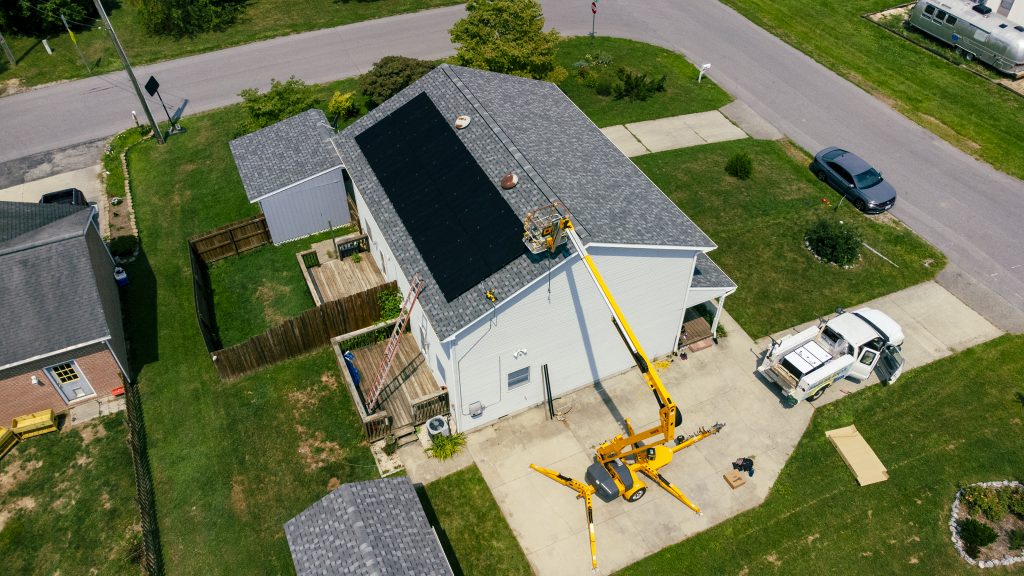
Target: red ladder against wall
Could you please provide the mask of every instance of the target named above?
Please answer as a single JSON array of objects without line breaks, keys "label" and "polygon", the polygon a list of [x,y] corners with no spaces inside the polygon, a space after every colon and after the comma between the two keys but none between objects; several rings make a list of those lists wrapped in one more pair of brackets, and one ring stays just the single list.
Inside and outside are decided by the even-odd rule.
[{"label": "red ladder against wall", "polygon": [[408,322],[413,308],[426,282],[416,273],[413,278],[409,290],[404,299],[400,313],[395,325],[383,358],[379,366],[375,379],[366,396],[368,412],[373,413],[384,399],[382,395],[387,373],[391,366],[400,346],[400,341]]}]

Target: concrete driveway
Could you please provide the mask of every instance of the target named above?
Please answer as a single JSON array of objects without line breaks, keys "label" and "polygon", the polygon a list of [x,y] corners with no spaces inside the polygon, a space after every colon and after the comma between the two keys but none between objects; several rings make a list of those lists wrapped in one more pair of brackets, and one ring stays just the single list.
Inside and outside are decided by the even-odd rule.
[{"label": "concrete driveway", "polygon": [[[755,342],[725,313],[722,320],[729,333],[718,345],[675,362],[660,374],[683,414],[683,426],[677,433],[692,434],[698,427],[724,422],[727,426],[719,433],[679,453],[661,472],[703,510],[700,517],[654,485],[638,503],[594,501],[600,574],[612,572],[761,503],[804,432],[815,407],[807,402],[786,409],[776,388],[755,376],[756,363],[769,340]],[[537,575],[590,574],[588,536],[583,507],[571,491],[529,469],[531,462],[581,480],[598,443],[620,433],[622,419],[629,417],[638,431],[656,424],[657,405],[638,372],[634,370],[557,400],[556,409],[565,414],[564,421],[548,420],[546,407],[534,408],[467,435],[469,449]],[[867,303],[890,314],[905,330],[904,352],[910,369],[999,336],[1002,332],[937,284],[928,282]],[[756,475],[734,491],[722,479],[736,458],[754,455]],[[865,387],[845,380],[815,404],[820,405]]]},{"label": "concrete driveway", "polygon": [[[905,340],[902,350],[908,370],[921,366],[1000,336],[1003,332],[952,294],[935,282],[926,282],[856,306],[848,307],[853,310],[864,306],[881,310],[898,322],[904,330]],[[879,382],[878,377],[874,375],[868,380],[860,383],[845,379],[832,385],[821,398],[812,403],[818,406],[830,403],[848,394]],[[790,333],[797,332],[818,323],[813,321],[773,335],[777,340]],[[756,342],[758,352],[766,350],[770,343],[770,338],[762,338]]]},{"label": "concrete driveway", "polygon": [[100,220],[100,231],[106,231],[107,206],[101,179],[102,166],[98,164],[84,168],[63,173],[6,188],[0,190],[0,201],[36,203],[43,194],[69,188],[77,188],[82,191],[88,201],[98,208]]}]

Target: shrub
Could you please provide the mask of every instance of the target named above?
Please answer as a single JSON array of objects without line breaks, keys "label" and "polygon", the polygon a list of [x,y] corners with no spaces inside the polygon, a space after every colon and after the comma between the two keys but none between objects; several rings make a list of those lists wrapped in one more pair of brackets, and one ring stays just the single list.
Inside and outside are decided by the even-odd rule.
[{"label": "shrub", "polygon": [[360,253],[359,254],[358,252],[353,254],[351,258],[353,263],[359,263],[362,261],[362,257]]},{"label": "shrub", "polygon": [[657,79],[649,79],[646,74],[634,72],[624,68],[619,68],[616,75],[621,82],[614,87],[615,100],[628,99],[634,101],[644,101],[648,99],[656,93],[665,91],[666,76],[664,75]]},{"label": "shrub", "polygon": [[287,118],[315,107],[320,104],[321,99],[315,87],[306,85],[303,81],[292,76],[285,83],[272,78],[270,90],[262,94],[255,88],[243,89],[238,95],[243,98],[242,106],[247,115],[242,127],[242,134],[253,132]]},{"label": "shrub", "polygon": [[1012,530],[1007,533],[1008,541],[1008,547],[1011,552],[1017,550],[1024,549],[1024,530],[1017,529],[1019,530]]},{"label": "shrub", "polygon": [[824,218],[818,220],[806,234],[805,239],[813,253],[823,260],[842,266],[847,265],[855,261],[859,254],[861,239],[853,227],[843,224],[839,221]]},{"label": "shrub", "polygon": [[963,518],[957,522],[959,536],[964,545],[965,552],[972,558],[977,558],[982,548],[994,542],[997,538],[997,534],[995,530],[987,525],[973,518]]},{"label": "shrub", "polygon": [[1008,509],[1009,511],[1024,520],[1024,487],[1016,487],[1009,490],[1008,505]]},{"label": "shrub", "polygon": [[335,91],[328,103],[327,108],[327,115],[336,124],[340,118],[347,119],[355,117],[359,112],[359,107],[353,92],[342,93],[339,91]]},{"label": "shrub", "polygon": [[139,245],[138,238],[133,235],[117,236],[111,240],[109,246],[111,254],[115,257],[125,258],[132,256]]},{"label": "shrub", "polygon": [[202,32],[223,30],[233,24],[240,13],[244,10],[247,0],[137,0],[140,18],[148,31],[153,34],[177,37],[194,36]]},{"label": "shrub", "polygon": [[992,487],[975,485],[966,487],[961,498],[966,505],[969,512],[972,516],[982,515],[993,521],[999,521],[1008,512],[1011,494],[1010,490],[1002,490]]},{"label": "shrub", "polygon": [[378,106],[421,77],[434,68],[434,63],[402,56],[385,56],[375,63],[371,70],[359,77],[358,82],[360,92],[366,97],[371,108]]},{"label": "shrub", "polygon": [[465,436],[461,433],[448,436],[439,435],[434,438],[432,447],[425,450],[429,455],[439,460],[447,460],[457,455],[465,444]]},{"label": "shrub", "polygon": [[729,158],[725,166],[725,172],[730,175],[741,180],[747,180],[752,176],[753,168],[753,159],[749,154],[740,152],[733,155]]},{"label": "shrub", "polygon": [[613,91],[613,82],[608,78],[602,76],[595,81],[595,92],[600,96],[607,97],[612,95]]},{"label": "shrub", "polygon": [[381,292],[378,297],[378,302],[380,307],[381,321],[388,320],[395,318],[400,314],[403,301],[403,298],[397,289]]}]

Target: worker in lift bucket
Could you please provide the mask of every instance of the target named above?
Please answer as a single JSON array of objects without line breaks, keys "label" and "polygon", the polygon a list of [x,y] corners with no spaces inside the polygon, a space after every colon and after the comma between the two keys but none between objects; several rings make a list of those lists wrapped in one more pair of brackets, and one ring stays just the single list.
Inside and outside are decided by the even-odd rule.
[{"label": "worker in lift bucket", "polygon": [[754,475],[754,462],[752,457],[747,457],[743,458],[739,458],[732,463],[733,469],[742,472],[747,472],[750,478]]}]

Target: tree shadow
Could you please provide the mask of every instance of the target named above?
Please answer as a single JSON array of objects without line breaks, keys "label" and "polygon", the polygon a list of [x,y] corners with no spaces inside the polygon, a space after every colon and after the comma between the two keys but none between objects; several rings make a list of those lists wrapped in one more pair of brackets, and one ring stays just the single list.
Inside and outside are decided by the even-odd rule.
[{"label": "tree shadow", "polygon": [[464,573],[459,563],[449,538],[441,525],[433,508],[424,486],[419,483],[414,484],[416,492],[429,523],[434,530],[455,576],[463,576]]},{"label": "tree shadow", "polygon": [[1023,409],[1024,407],[1024,392],[1019,391],[1015,393],[1015,396],[1018,402],[1020,402],[1022,406]]},{"label": "tree shadow", "polygon": [[129,283],[121,290],[121,305],[124,316],[126,336],[129,344],[129,358],[130,372],[134,375],[138,374],[142,367],[159,359],[158,346],[157,281],[144,250],[140,248],[139,254],[134,261],[123,266],[128,275]]}]

